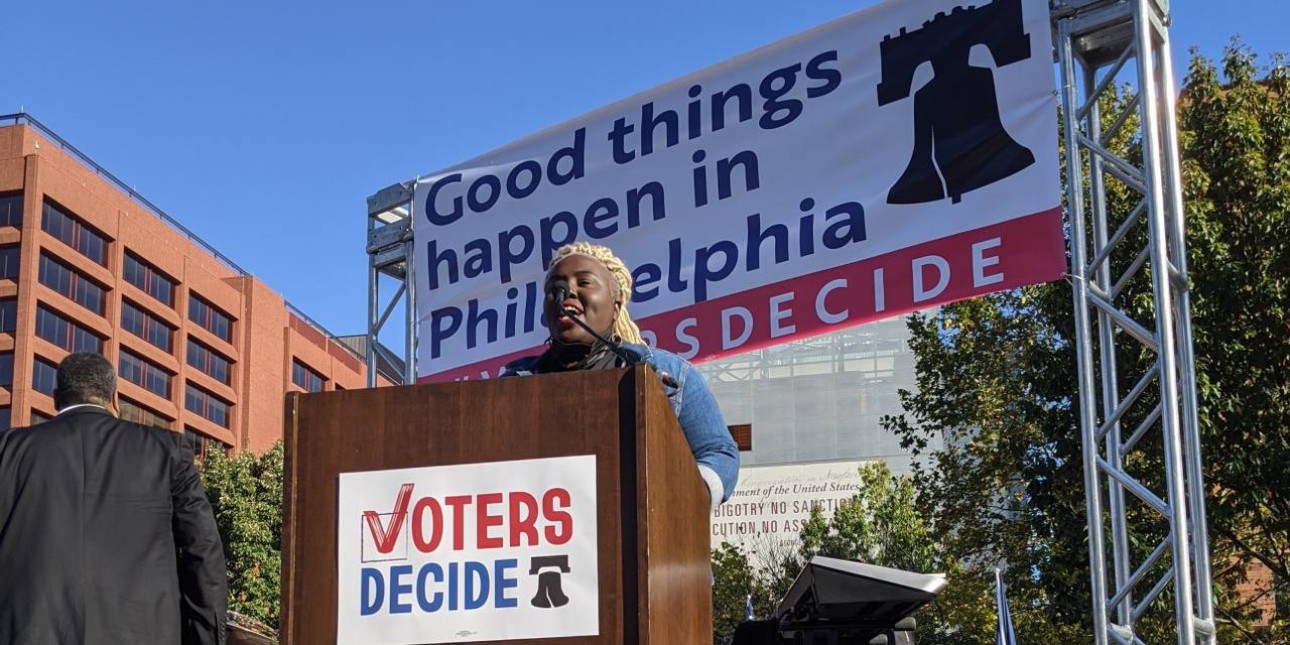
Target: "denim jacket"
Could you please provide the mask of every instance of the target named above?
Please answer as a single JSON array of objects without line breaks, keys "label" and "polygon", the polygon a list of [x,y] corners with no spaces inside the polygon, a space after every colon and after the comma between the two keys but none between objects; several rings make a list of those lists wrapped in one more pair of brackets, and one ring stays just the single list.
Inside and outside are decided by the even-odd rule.
[{"label": "denim jacket", "polygon": [[[622,343],[623,348],[651,366],[656,372],[670,376],[675,382],[675,386],[665,384],[664,388],[704,479],[713,495],[713,504],[727,500],[733,492],[738,478],[739,460],[738,450],[715,399],[701,375],[688,361],[670,352],[632,343]],[[539,356],[530,356],[513,361],[505,367],[502,376],[520,376],[533,374]]]}]

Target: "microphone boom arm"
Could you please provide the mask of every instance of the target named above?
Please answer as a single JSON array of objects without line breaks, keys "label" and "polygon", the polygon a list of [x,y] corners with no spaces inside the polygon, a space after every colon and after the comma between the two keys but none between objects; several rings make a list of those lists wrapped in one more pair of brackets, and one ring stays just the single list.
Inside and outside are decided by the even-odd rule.
[{"label": "microphone boom arm", "polygon": [[[626,362],[629,367],[641,363],[641,357],[626,351],[619,343],[611,341],[603,336],[577,317],[575,313],[564,306],[563,302],[568,296],[568,287],[558,282],[554,287],[552,293],[553,301],[560,312],[578,326],[589,334],[595,339],[605,345],[617,356]],[[660,379],[664,385],[674,388],[679,388],[679,383],[671,375],[659,372]]]}]

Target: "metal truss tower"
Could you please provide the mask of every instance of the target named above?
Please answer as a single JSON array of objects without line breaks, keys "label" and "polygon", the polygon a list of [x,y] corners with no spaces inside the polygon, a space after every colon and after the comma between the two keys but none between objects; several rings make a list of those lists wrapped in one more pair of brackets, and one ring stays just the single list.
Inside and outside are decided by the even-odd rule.
[{"label": "metal truss tower", "polygon": [[[1083,461],[1089,528],[1093,622],[1096,643],[1142,643],[1133,626],[1153,604],[1172,596],[1179,644],[1215,643],[1209,548],[1206,526],[1186,256],[1178,137],[1175,122],[1175,84],[1168,33],[1168,0],[1052,0],[1051,7],[1061,74],[1061,106],[1067,155],[1065,173],[1078,366]],[[1100,109],[1122,83],[1131,88],[1132,103],[1104,124]],[[1151,305],[1131,301],[1125,288],[1139,274],[1151,284]],[[1127,138],[1140,146],[1140,163],[1112,152],[1112,140]],[[1132,195],[1130,208],[1113,208],[1112,196]]]},{"label": "metal truss tower", "polygon": [[[402,384],[416,383],[416,351],[417,325],[415,291],[415,260],[413,234],[413,181],[388,186],[368,198],[367,237],[367,252],[369,256],[368,285],[368,326],[366,347],[367,387],[376,387],[378,362],[384,359],[389,363],[403,368]],[[381,334],[400,301],[404,304],[403,358],[396,356],[379,341]],[[392,282],[397,285],[393,293],[387,296],[383,308],[381,286]]]},{"label": "metal truss tower", "polygon": [[[1168,0],[1049,0],[1062,82],[1060,100],[1068,158],[1065,173],[1075,313],[1083,458],[1089,525],[1093,625],[1097,645],[1140,643],[1133,626],[1153,604],[1173,598],[1178,644],[1215,643],[1209,548],[1205,517],[1188,282],[1183,230],[1182,190],[1168,26]],[[417,330],[412,229],[414,180],[389,186],[368,198],[369,303],[367,357],[369,386],[375,386],[376,364],[383,358],[402,365],[405,383],[415,383]],[[1100,101],[1124,82],[1137,90],[1133,105],[1103,124]],[[402,360],[377,341],[401,301],[404,311]],[[1127,301],[1125,287],[1139,274],[1149,275],[1153,294],[1147,311]],[[1125,212],[1110,208],[1108,188],[1115,184],[1137,195],[1137,205]],[[1113,154],[1110,141],[1128,135],[1141,143],[1140,162]],[[1143,354],[1153,357],[1145,370],[1133,370]],[[1140,552],[1143,537],[1165,536]],[[397,288],[383,300],[381,286],[392,282]],[[1127,352],[1140,358],[1131,365],[1123,360]],[[1163,493],[1150,486],[1163,481]]]}]

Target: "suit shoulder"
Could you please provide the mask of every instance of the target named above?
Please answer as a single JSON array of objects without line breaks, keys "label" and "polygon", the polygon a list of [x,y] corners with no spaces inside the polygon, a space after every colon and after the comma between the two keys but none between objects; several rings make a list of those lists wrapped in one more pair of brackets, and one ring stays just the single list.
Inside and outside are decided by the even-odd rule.
[{"label": "suit shoulder", "polygon": [[57,418],[34,426],[19,427],[0,434],[0,462],[12,459],[23,459],[33,455],[58,453],[68,449],[72,446],[80,446],[80,431],[77,427]]},{"label": "suit shoulder", "polygon": [[33,441],[40,441],[55,438],[58,434],[69,432],[73,428],[63,420],[55,418],[45,422],[31,426],[14,428],[6,432],[0,433],[0,446],[7,444],[12,445]]}]

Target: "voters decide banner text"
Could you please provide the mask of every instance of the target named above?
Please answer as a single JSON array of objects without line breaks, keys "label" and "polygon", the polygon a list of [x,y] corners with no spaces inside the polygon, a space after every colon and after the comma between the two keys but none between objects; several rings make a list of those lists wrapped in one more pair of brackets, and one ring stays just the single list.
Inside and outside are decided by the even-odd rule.
[{"label": "voters decide banner text", "polygon": [[557,247],[577,239],[611,246],[633,269],[635,287],[629,307],[651,343],[697,361],[747,351],[981,294],[1058,278],[1064,269],[1054,88],[1048,6],[1044,0],[906,0],[883,3],[574,119],[417,181],[413,201],[419,378],[424,382],[496,376],[504,362],[539,351],[548,334],[542,321],[544,267]]},{"label": "voters decide banner text", "polygon": [[545,638],[599,634],[595,455],[351,473],[339,475],[338,538],[338,643],[397,645]]}]

